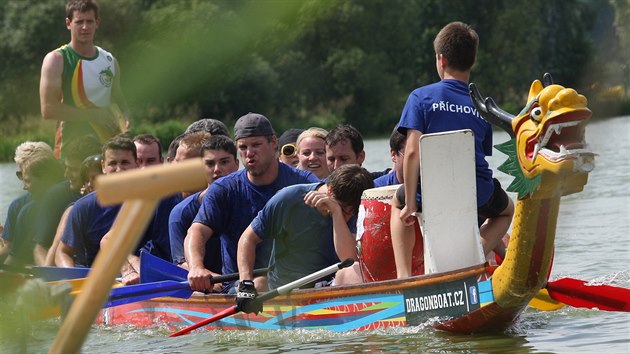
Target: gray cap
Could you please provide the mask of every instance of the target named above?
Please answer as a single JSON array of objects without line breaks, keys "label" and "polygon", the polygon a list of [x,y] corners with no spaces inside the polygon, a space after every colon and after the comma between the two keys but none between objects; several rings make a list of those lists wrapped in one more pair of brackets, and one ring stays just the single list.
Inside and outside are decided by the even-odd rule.
[{"label": "gray cap", "polygon": [[210,118],[203,118],[192,123],[188,126],[185,132],[186,134],[191,133],[202,131],[207,132],[213,135],[224,135],[229,137],[228,129],[224,123],[218,120]]},{"label": "gray cap", "polygon": [[234,140],[236,141],[243,138],[254,136],[270,136],[275,134],[275,133],[269,120],[264,116],[260,114],[251,112],[239,118],[235,124],[234,129]]}]

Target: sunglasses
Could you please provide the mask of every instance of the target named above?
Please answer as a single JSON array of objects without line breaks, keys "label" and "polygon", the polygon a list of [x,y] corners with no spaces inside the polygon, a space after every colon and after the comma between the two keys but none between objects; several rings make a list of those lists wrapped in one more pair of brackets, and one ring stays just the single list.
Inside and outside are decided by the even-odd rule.
[{"label": "sunglasses", "polygon": [[281,155],[285,156],[286,157],[293,157],[297,154],[297,150],[295,145],[291,144],[286,144],[284,145],[283,145],[280,151]]}]

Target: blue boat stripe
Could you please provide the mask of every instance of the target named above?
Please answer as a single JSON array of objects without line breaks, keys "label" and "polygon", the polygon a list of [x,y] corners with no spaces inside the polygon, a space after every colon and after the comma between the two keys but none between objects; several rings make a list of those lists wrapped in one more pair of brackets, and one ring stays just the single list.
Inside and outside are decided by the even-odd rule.
[{"label": "blue boat stripe", "polygon": [[480,296],[480,303],[483,304],[491,302],[495,301],[494,300],[492,292],[487,292],[485,293],[481,293]]},{"label": "blue boat stripe", "polygon": [[489,279],[478,283],[479,292],[482,293],[488,292],[492,292],[492,284],[491,279]]}]

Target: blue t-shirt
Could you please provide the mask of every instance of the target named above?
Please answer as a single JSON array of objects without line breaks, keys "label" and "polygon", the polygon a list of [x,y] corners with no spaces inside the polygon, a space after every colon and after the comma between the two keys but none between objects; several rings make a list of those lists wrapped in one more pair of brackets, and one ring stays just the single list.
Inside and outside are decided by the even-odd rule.
[{"label": "blue t-shirt", "polygon": [[69,246],[75,249],[75,266],[91,267],[93,261],[100,248],[100,242],[103,237],[110,229],[120,209],[120,205],[104,207],[98,204],[95,192],[92,192],[76,201],[70,212],[68,221],[64,230],[61,240]]},{"label": "blue t-shirt", "polygon": [[[313,273],[319,270],[339,262],[334,246],[332,217],[324,216],[315,208],[308,205],[304,202],[304,197],[308,192],[316,189],[321,183],[288,186],[274,195],[251,223],[252,229],[264,242],[274,240],[274,250],[271,261],[274,265],[268,275],[269,287],[273,289]],[[351,232],[356,233],[356,217],[352,217],[348,223]]]},{"label": "blue t-shirt", "polygon": [[41,202],[36,200],[31,200],[20,209],[17,217],[16,222],[12,228],[14,234],[10,245],[10,254],[26,264],[33,264],[33,251],[34,245],[32,241],[36,229],[37,223],[33,221],[38,219],[37,218],[38,213],[41,206]]},{"label": "blue t-shirt", "polygon": [[407,129],[417,130],[425,134],[465,129],[471,129],[474,135],[475,145],[476,178],[477,190],[477,207],[484,205],[490,198],[494,190],[494,185],[492,179],[492,171],[484,157],[492,155],[492,126],[480,116],[473,104],[468,92],[468,87],[466,83],[456,80],[444,80],[419,88],[411,92],[405,105],[398,126],[398,131],[406,136]]},{"label": "blue t-shirt", "polygon": [[33,241],[47,248],[51,246],[59,223],[62,215],[67,207],[73,202],[81,197],[80,192],[70,189],[70,181],[66,180],[53,186],[47,191],[42,200],[40,210],[37,218],[38,223]]},{"label": "blue t-shirt", "polygon": [[169,215],[174,207],[183,200],[181,193],[177,193],[161,200],[156,208],[153,218],[148,224],[147,228],[143,236],[136,249],[135,254],[139,257],[142,250],[169,262],[172,262],[169,232]]},{"label": "blue t-shirt", "polygon": [[[275,193],[282,188],[290,185],[319,182],[318,178],[309,171],[296,169],[288,165],[277,162],[279,164],[277,177],[271,184],[259,186],[248,181],[246,169],[242,169],[213,182],[204,197],[199,211],[194,221],[204,224],[213,230],[213,238],[220,235],[223,263],[222,274],[238,273],[236,257],[238,241],[243,231],[247,228],[258,212]],[[270,243],[262,243],[257,246],[256,268],[267,267],[272,246]]]},{"label": "blue t-shirt", "polygon": [[400,183],[397,178],[395,171],[386,174],[373,180],[374,186],[374,188],[393,185],[400,184]]},{"label": "blue t-shirt", "polygon": [[9,205],[6,219],[4,225],[4,230],[2,234],[2,238],[12,243],[16,237],[16,231],[12,230],[17,226],[18,220],[18,216],[22,208],[27,204],[31,202],[32,198],[31,193],[26,193],[14,199]]},{"label": "blue t-shirt", "polygon": [[[171,253],[173,263],[178,264],[185,262],[184,241],[188,229],[191,225],[200,208],[201,204],[199,196],[202,192],[197,192],[176,205],[171,212],[169,218],[169,234]],[[221,242],[220,237],[212,237],[206,242],[204,262],[204,266],[208,269],[216,273],[221,273],[222,262],[221,259]]]}]

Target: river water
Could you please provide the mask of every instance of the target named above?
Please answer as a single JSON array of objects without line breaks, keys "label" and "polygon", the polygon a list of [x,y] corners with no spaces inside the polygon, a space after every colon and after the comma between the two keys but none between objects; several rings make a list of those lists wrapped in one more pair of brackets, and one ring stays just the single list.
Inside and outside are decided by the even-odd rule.
[{"label": "river water", "polygon": [[[249,332],[227,331],[200,332],[176,338],[166,338],[171,330],[159,327],[138,329],[128,326],[106,328],[95,325],[83,347],[84,353],[205,353],[218,351],[227,352],[273,353],[284,352],[318,353],[387,352],[412,352],[521,353],[572,353],[576,352],[599,353],[630,353],[630,314],[571,308],[567,306],[560,310],[547,313],[528,308],[515,326],[506,333],[487,335],[457,336],[434,330],[429,325],[410,328],[398,328],[368,332],[334,333],[323,331],[253,331]],[[551,280],[567,276],[598,283],[630,288],[630,157],[630,116],[591,122],[587,128],[586,137],[593,151],[597,153],[596,165],[583,192],[563,198],[557,228],[555,257]],[[21,192],[21,186],[14,173],[16,165],[4,162],[0,167],[0,219],[4,221],[9,202]],[[53,340],[60,323],[53,321],[34,323],[31,337],[27,340],[26,353],[46,352]],[[387,139],[366,141],[366,162],[364,166],[370,170],[381,170],[390,165]],[[504,155],[496,151],[489,161],[499,179],[506,188],[512,178],[498,171],[496,167],[504,160]],[[12,343],[0,343],[0,353],[19,352],[19,347]],[[506,133],[496,132],[494,138],[495,144],[509,139]]]}]

